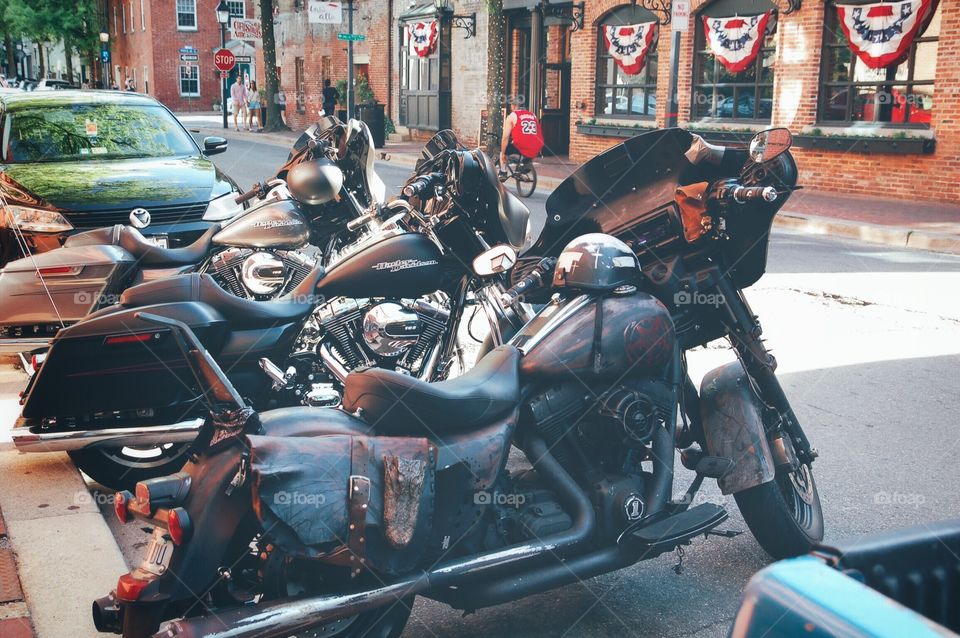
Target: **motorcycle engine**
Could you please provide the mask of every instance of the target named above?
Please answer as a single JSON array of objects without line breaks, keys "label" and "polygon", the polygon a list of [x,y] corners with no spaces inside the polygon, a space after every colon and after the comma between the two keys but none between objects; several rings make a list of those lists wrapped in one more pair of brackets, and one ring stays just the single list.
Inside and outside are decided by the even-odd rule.
[{"label": "motorcycle engine", "polygon": [[299,350],[313,351],[326,349],[328,354],[335,358],[333,362],[347,372],[363,366],[374,366],[392,368],[414,374],[418,374],[443,333],[450,314],[437,303],[423,299],[414,300],[392,299],[351,299],[341,297],[330,301],[318,308],[305,327],[297,346]]},{"label": "motorcycle engine", "polygon": [[306,246],[301,249],[293,251],[264,249],[230,248],[214,255],[211,260],[210,272],[220,285],[236,296],[260,300],[272,299],[287,293],[296,288],[313,269],[322,255],[322,250],[313,246]]}]

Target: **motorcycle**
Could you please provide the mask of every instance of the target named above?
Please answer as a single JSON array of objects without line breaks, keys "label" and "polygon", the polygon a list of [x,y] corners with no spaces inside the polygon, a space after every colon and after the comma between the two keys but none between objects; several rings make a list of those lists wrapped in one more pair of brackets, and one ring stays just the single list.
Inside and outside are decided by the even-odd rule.
[{"label": "motorcycle", "polygon": [[[136,318],[141,309],[188,323],[237,388],[258,409],[294,406],[335,406],[341,402],[343,382],[351,370],[372,366],[395,369],[420,380],[436,381],[465,366],[458,335],[464,311],[475,295],[488,309],[503,290],[505,277],[527,237],[529,210],[502,187],[488,158],[480,151],[441,152],[444,140],[426,146],[425,158],[441,153],[444,173],[431,168],[406,183],[403,198],[369,208],[356,221],[371,228],[363,239],[349,243],[330,253],[296,288],[275,301],[256,301],[231,294],[206,274],[195,273],[144,283],[124,291],[117,306],[106,308],[59,332],[43,364],[25,388],[22,413],[11,436],[22,452],[67,451],[78,467],[105,486],[119,488],[178,469],[203,422],[202,391],[173,339]],[[476,260],[493,263],[497,278],[480,279],[473,270]],[[311,185],[322,192],[325,173],[318,173]],[[501,315],[489,315],[495,327]]]},{"label": "motorcycle", "polygon": [[[329,118],[311,126],[297,140],[287,162],[270,182],[259,184],[239,197],[224,197],[218,209],[205,218],[215,223],[191,245],[175,248],[158,247],[139,231],[149,225],[149,213],[140,209],[131,212],[130,224],[92,230],[69,237],[63,248],[13,261],[0,271],[0,296],[18,301],[0,305],[0,352],[13,354],[42,352],[59,330],[117,302],[123,290],[141,283],[161,281],[180,273],[208,273],[218,285],[236,296],[259,300],[276,299],[296,289],[324,259],[324,254],[370,233],[364,224],[350,225],[367,208],[385,200],[385,185],[375,173],[373,141],[367,125],[355,120],[345,125]],[[311,171],[335,163],[343,176],[333,193],[313,191]]]},{"label": "motorcycle", "polygon": [[[129,638],[227,635],[237,638],[295,635],[400,636],[415,596],[426,596],[467,612],[503,603],[620,569],[682,547],[701,535],[733,536],[717,529],[729,515],[718,503],[693,504],[707,477],[733,497],[759,544],[775,558],[802,554],[823,537],[823,518],[811,469],[814,456],[773,375],[772,360],[752,347],[760,332],[739,288],[763,274],[770,221],[797,184],[787,130],[759,133],[747,151],[714,147],[675,128],[639,136],[593,159],[573,175],[550,211],[561,232],[567,227],[561,207],[591,224],[613,218],[634,245],[599,231],[576,237],[559,248],[551,277],[526,275],[500,297],[504,308],[545,289],[551,295],[543,308],[509,339],[459,378],[430,384],[399,372],[370,367],[347,375],[342,409],[292,408],[259,413],[248,407],[187,323],[143,312],[139,320],[170,331],[207,387],[209,418],[183,471],[144,482],[114,499],[117,517],[155,526],[142,564],[119,579],[117,589],[92,605],[96,628]],[[687,373],[684,351],[694,343],[724,330],[740,360],[708,372],[697,390]],[[693,478],[681,499],[673,500],[676,450]],[[674,295],[726,291],[728,298],[707,309]],[[524,451],[528,468],[505,470],[512,444]],[[479,264],[478,278],[493,273]]]}]

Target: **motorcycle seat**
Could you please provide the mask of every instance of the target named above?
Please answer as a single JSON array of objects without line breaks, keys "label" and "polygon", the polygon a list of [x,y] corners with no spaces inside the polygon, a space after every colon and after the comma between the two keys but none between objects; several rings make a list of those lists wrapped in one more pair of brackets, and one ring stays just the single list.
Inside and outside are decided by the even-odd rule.
[{"label": "motorcycle seat", "polygon": [[339,409],[298,406],[271,410],[259,413],[259,417],[263,430],[262,434],[269,436],[288,437],[311,437],[333,435],[367,436],[372,434],[372,429],[369,424]]},{"label": "motorcycle seat", "polygon": [[345,410],[355,412],[359,409],[362,418],[373,427],[378,434],[400,435],[405,434],[437,435],[445,432],[464,431],[487,425],[507,415],[518,407],[520,399],[519,369],[520,353],[514,346],[500,346],[481,359],[471,370],[452,380],[429,383],[401,373],[378,368],[370,368],[352,372],[346,378],[342,403]]},{"label": "motorcycle seat", "polygon": [[121,295],[120,304],[125,307],[140,307],[164,303],[187,302],[200,302],[213,307],[233,326],[258,326],[292,322],[303,317],[311,311],[315,304],[314,291],[318,282],[325,274],[324,268],[318,265],[297,287],[285,296],[269,301],[258,301],[235,296],[218,285],[210,275],[195,273],[181,275],[142,284],[127,289]]},{"label": "motorcycle seat", "polygon": [[220,229],[220,224],[214,224],[202,235],[190,245],[179,248],[162,248],[148,241],[138,229],[128,225],[117,224],[113,226],[82,232],[68,238],[63,246],[70,247],[93,245],[115,245],[124,249],[134,256],[141,265],[157,267],[189,265],[199,263],[209,252],[213,238]]}]

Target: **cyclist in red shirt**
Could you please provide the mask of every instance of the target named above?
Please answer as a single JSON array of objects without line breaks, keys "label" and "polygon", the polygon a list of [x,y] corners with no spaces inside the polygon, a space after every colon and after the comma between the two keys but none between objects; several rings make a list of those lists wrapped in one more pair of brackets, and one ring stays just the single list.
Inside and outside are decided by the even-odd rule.
[{"label": "cyclist in red shirt", "polygon": [[539,119],[530,110],[516,109],[507,115],[504,121],[500,157],[501,173],[507,165],[507,156],[515,154],[524,157],[524,163],[538,157],[545,144]]}]

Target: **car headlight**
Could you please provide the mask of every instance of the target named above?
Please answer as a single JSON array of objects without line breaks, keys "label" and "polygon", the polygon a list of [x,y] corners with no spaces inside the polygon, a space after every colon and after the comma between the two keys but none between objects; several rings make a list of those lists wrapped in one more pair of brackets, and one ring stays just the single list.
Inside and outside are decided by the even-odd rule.
[{"label": "car headlight", "polygon": [[73,225],[62,215],[55,211],[45,210],[17,205],[8,205],[4,207],[3,223],[8,227],[18,227],[23,231],[52,233],[69,231],[73,229]]},{"label": "car headlight", "polygon": [[243,210],[242,205],[236,203],[235,199],[237,195],[236,193],[228,193],[228,194],[210,201],[206,210],[203,216],[203,221],[220,221],[228,219],[234,216]]}]

